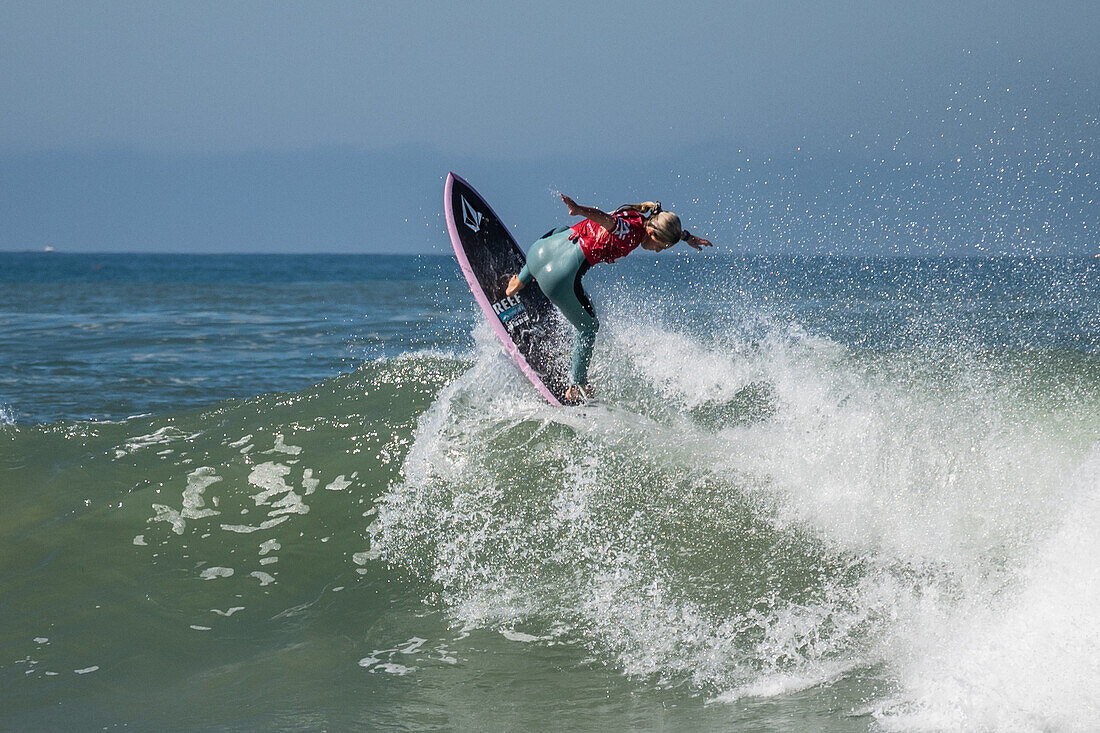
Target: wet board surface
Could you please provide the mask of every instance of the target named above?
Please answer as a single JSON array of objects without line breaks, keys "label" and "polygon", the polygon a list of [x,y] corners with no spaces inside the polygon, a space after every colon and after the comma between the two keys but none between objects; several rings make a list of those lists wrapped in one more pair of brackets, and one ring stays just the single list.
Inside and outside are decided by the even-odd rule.
[{"label": "wet board surface", "polygon": [[556,308],[534,281],[510,298],[505,295],[507,283],[511,276],[519,273],[525,262],[525,255],[507,229],[482,197],[462,178],[450,172],[446,181],[444,206],[448,230],[461,270],[486,318],[515,363],[547,401],[554,405],[562,405],[569,382],[568,366],[561,357],[564,322],[556,316]]}]

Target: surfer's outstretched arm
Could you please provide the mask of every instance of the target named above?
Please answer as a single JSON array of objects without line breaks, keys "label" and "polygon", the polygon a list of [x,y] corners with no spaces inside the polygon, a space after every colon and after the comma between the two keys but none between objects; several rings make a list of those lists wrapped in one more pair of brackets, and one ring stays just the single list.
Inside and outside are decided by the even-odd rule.
[{"label": "surfer's outstretched arm", "polygon": [[594,222],[609,232],[614,230],[617,225],[615,217],[597,208],[578,205],[574,200],[564,194],[560,194],[562,200],[566,205],[571,216],[582,216]]},{"label": "surfer's outstretched arm", "polygon": [[683,239],[688,245],[697,250],[701,250],[705,246],[710,247],[714,245],[711,242],[705,238],[699,237],[688,232],[684,232]]}]

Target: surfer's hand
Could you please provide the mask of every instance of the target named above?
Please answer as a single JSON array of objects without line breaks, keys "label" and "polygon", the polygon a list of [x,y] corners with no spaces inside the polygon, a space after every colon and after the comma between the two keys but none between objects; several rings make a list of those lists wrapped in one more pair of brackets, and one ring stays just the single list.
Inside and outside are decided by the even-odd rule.
[{"label": "surfer's hand", "polygon": [[568,211],[571,216],[578,216],[583,215],[582,208],[576,204],[574,200],[564,194],[560,194],[560,197],[567,207]]},{"label": "surfer's hand", "polygon": [[693,235],[691,235],[686,241],[687,244],[697,250],[702,250],[703,246],[712,247],[713,245],[709,240]]},{"label": "surfer's hand", "polygon": [[517,276],[513,275],[506,286],[506,296],[511,296],[523,288],[525,285]]}]

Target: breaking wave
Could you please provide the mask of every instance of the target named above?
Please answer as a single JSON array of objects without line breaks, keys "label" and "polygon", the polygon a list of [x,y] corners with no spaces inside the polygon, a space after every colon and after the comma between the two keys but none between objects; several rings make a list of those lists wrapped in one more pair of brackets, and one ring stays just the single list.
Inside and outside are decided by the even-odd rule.
[{"label": "breaking wave", "polygon": [[599,403],[568,411],[544,406],[499,353],[489,332],[479,332],[474,367],[448,385],[419,421],[399,478],[380,496],[371,529],[370,557],[412,570],[438,587],[438,597],[465,629],[498,628],[546,643],[572,642],[586,646],[626,673],[661,687],[689,687],[717,702],[777,695],[854,678],[872,678],[858,710],[889,730],[1052,727],[1081,730],[1100,713],[1100,671],[1092,661],[1100,647],[1100,543],[1095,536],[1100,486],[1100,403],[1096,365],[1069,353],[997,353],[904,349],[861,352],[777,323],[698,336],[619,314],[604,330],[595,375],[602,389]]}]

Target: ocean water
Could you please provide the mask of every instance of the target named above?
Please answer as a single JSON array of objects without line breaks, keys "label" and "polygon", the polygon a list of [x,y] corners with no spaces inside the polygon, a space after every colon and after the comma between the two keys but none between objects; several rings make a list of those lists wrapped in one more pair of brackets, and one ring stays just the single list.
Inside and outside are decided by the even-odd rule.
[{"label": "ocean water", "polygon": [[500,351],[450,257],[0,255],[0,730],[245,730],[1092,731],[1100,716],[1100,259],[963,259],[747,258],[675,250],[593,269],[585,281],[603,323],[592,368],[599,402],[570,410],[548,407]]}]

